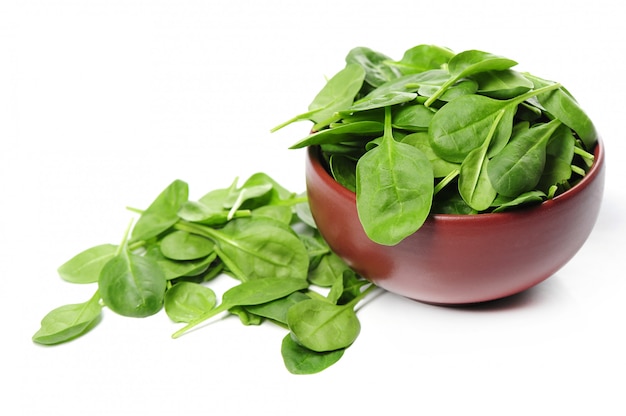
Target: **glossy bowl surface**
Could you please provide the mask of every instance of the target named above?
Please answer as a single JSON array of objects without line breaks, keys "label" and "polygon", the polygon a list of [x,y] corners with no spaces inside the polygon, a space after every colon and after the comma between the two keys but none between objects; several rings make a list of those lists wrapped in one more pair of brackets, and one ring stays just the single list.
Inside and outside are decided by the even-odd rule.
[{"label": "glossy bowl surface", "polygon": [[358,219],[355,194],[337,183],[326,171],[320,160],[319,150],[315,147],[309,147],[306,157],[306,184],[311,211],[321,233],[333,250],[361,275],[388,291],[420,301],[438,304],[463,304],[489,301],[519,293],[545,280],[566,264],[580,249],[590,234],[598,216],[603,193],[605,168],[603,143],[599,141],[595,151],[595,162],[585,177],[567,192],[536,206],[508,212],[472,215],[457,215],[439,214],[431,215],[419,230],[395,246],[385,246],[374,243],[366,235]]}]

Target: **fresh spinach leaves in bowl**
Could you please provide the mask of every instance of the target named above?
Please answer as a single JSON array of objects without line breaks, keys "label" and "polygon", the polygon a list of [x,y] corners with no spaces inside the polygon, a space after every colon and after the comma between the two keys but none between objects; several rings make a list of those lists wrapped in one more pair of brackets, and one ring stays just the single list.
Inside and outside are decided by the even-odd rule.
[{"label": "fresh spinach leaves in bowl", "polygon": [[307,111],[275,127],[273,132],[295,121],[309,120],[314,123],[311,134],[294,144],[292,148],[319,146],[327,168],[337,182],[355,192],[359,218],[368,237],[378,244],[394,246],[419,229],[430,214],[473,214],[499,212],[531,203],[539,203],[566,191],[584,176],[594,161],[593,151],[597,140],[597,133],[592,122],[573,97],[562,85],[525,72],[515,71],[516,61],[476,49],[455,53],[446,48],[433,45],[418,45],[406,51],[399,62],[369,48],[359,47],[348,52],[345,67],[330,79],[310,104]]}]

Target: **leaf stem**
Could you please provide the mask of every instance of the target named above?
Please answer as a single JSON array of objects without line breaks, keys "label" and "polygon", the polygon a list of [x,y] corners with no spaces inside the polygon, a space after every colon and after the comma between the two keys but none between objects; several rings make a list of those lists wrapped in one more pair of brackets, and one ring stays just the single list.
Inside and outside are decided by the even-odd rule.
[{"label": "leaf stem", "polygon": [[185,326],[172,334],[172,338],[174,339],[178,338],[191,329],[203,322],[227,310],[233,306],[231,305],[223,303],[218,306],[212,309],[206,313],[195,319],[191,321]]},{"label": "leaf stem", "polygon": [[124,233],[123,238],[121,242],[116,251],[115,256],[116,256],[120,255],[122,251],[126,246],[128,244],[128,240],[131,229],[132,229],[133,219],[131,219]]},{"label": "leaf stem", "polygon": [[378,288],[375,284],[372,283],[364,290],[358,295],[349,302],[344,305],[346,307],[350,307],[354,308],[355,305],[363,299],[370,293],[374,290]]},{"label": "leaf stem", "polygon": [[440,191],[456,177],[459,175],[460,171],[459,169],[455,169],[447,175],[440,181],[437,184],[434,188],[433,194],[435,195]]}]

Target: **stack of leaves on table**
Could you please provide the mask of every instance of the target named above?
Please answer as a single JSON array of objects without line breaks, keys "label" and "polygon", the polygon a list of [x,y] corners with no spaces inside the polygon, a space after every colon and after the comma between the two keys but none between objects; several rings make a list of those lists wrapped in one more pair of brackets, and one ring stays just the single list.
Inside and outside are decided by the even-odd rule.
[{"label": "stack of leaves on table", "polygon": [[[97,288],[92,298],[84,303],[61,306],[47,314],[33,337],[34,342],[46,345],[63,343],[85,334],[99,322],[104,307],[124,316],[145,318],[163,309],[172,320],[187,324],[172,335],[177,338],[190,329],[221,313],[235,314],[245,325],[258,325],[267,320],[289,329],[280,347],[284,362],[290,373],[301,374],[317,373],[338,361],[360,333],[360,324],[355,312],[355,305],[375,288],[349,268],[328,246],[315,227],[305,197],[289,192],[266,174],[259,173],[252,176],[240,187],[235,180],[229,187],[211,191],[197,201],[190,201],[187,183],[176,179],[142,212],[133,227],[129,226],[121,243],[99,245],[81,252],[60,267],[58,271],[64,280],[74,283],[94,283]],[[236,284],[222,294],[220,304],[209,282],[222,273],[236,278]]]},{"label": "stack of leaves on table", "polygon": [[338,182],[356,193],[358,215],[368,236],[379,244],[394,245],[419,229],[430,213],[469,214],[501,211],[551,198],[568,189],[584,175],[593,162],[593,151],[597,138],[594,125],[572,96],[561,84],[510,69],[518,63],[508,58],[477,50],[470,50],[455,54],[449,49],[433,45],[418,45],[406,51],[399,62],[365,47],[354,48],[347,54],[345,67],[329,80],[311,103],[307,111],[275,127],[274,131],[296,121],[309,120],[313,122],[313,132],[292,146],[296,148],[318,146],[329,171]]}]

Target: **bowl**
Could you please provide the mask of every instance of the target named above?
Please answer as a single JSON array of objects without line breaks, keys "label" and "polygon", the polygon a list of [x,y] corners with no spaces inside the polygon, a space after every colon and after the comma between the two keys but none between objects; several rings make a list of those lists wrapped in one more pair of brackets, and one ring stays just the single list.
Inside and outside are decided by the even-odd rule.
[{"label": "bowl", "polygon": [[605,168],[603,143],[598,139],[594,153],[594,163],[584,178],[566,192],[535,206],[505,212],[468,215],[431,214],[419,230],[394,246],[384,246],[373,242],[366,236],[357,214],[355,193],[345,188],[333,179],[322,163],[319,149],[313,145],[306,152],[306,185],[311,212],[320,232],[334,251],[362,276],[383,289],[422,302],[447,305],[478,303],[502,298],[525,291],[550,277],[572,259],[583,245],[594,227],[600,209],[604,185]]}]

